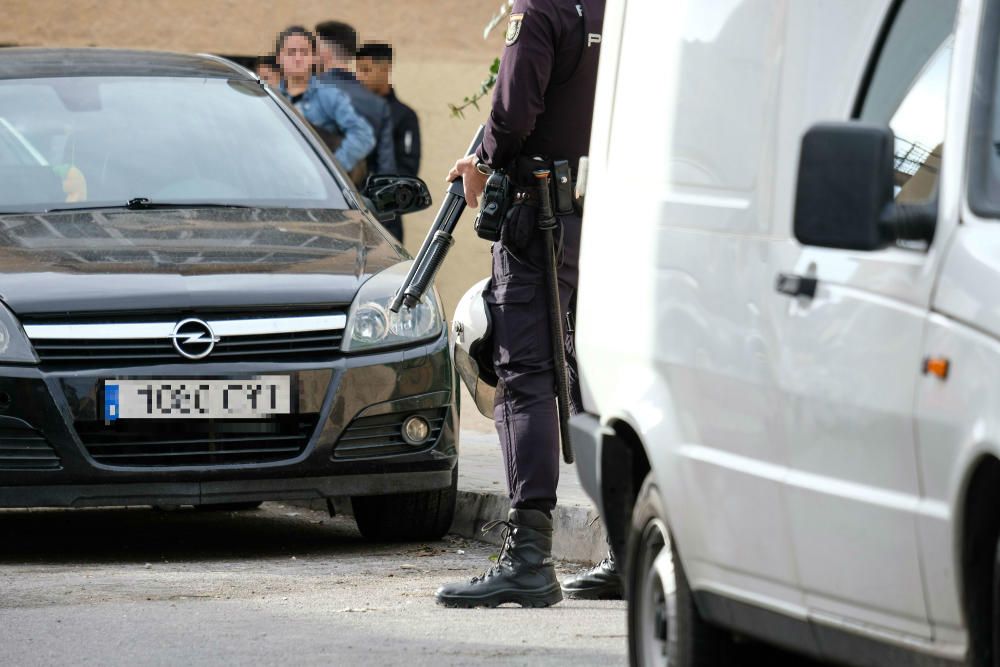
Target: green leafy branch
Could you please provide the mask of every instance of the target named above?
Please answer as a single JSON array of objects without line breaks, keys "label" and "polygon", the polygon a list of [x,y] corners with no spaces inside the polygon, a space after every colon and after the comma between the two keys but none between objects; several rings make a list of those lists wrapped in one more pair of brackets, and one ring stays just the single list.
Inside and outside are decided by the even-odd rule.
[{"label": "green leafy branch", "polygon": [[495,58],[490,68],[488,77],[482,81],[479,91],[471,96],[466,96],[460,106],[449,102],[449,107],[452,117],[459,118],[465,118],[464,111],[471,106],[478,110],[480,109],[479,102],[490,94],[497,81],[500,65],[500,58]]},{"label": "green leafy branch", "polygon": [[[496,84],[500,66],[500,59],[496,58],[491,65],[488,77],[481,83],[479,91],[473,95],[465,97],[461,105],[448,104],[452,118],[464,118],[464,111],[471,106],[479,110],[479,102],[487,96]],[[485,27],[483,33],[483,40],[488,39],[492,31],[508,17],[514,4],[514,0],[501,0],[500,6]]]}]

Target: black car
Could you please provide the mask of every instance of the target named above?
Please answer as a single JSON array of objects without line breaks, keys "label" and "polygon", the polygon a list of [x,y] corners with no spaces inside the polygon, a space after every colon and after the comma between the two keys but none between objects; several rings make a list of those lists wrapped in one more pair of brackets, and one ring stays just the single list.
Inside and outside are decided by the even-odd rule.
[{"label": "black car", "polygon": [[427,187],[415,179],[380,179],[378,192],[359,194],[303,119],[247,71],[222,58],[131,51],[8,49],[0,56],[0,507],[178,505],[249,507],[268,499],[316,499],[350,495],[361,532],[370,538],[433,538],[445,533],[453,516],[457,475],[457,391],[443,312],[435,293],[397,315],[386,308],[409,267],[407,255],[375,219],[428,206]]}]

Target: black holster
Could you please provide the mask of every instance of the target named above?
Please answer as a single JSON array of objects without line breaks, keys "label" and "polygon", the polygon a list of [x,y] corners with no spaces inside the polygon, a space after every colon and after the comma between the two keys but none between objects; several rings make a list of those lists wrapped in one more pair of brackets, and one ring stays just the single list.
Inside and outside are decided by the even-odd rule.
[{"label": "black holster", "polygon": [[480,238],[495,242],[500,240],[503,223],[514,196],[513,187],[505,172],[496,170],[488,179],[484,190],[482,204],[474,224],[475,231]]}]

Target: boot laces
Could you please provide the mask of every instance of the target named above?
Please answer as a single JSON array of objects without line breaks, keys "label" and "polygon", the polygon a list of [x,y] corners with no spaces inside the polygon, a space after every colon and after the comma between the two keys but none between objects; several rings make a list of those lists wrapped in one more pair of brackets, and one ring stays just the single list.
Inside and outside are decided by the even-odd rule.
[{"label": "boot laces", "polygon": [[512,537],[514,525],[508,521],[504,520],[495,520],[484,524],[481,530],[482,535],[488,533],[500,526],[504,526],[501,549],[497,557],[496,563],[492,566],[483,574],[472,579],[472,583],[478,583],[498,574],[502,571],[504,565],[509,565],[511,560],[509,556],[509,551],[512,541]]}]

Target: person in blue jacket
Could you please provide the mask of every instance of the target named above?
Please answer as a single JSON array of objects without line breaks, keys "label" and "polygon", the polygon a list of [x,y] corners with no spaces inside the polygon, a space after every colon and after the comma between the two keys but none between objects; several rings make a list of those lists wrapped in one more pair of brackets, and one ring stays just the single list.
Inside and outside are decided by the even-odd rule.
[{"label": "person in blue jacket", "polygon": [[355,110],[348,96],[336,87],[321,84],[314,75],[316,55],[316,40],[314,35],[304,27],[292,26],[281,32],[276,41],[276,58],[282,74],[281,92],[290,101],[309,123],[319,130],[329,145],[329,137],[333,137],[334,156],[348,173],[365,160],[375,147],[375,138],[372,128]]},{"label": "person in blue jacket", "polygon": [[317,39],[317,61],[323,72],[317,76],[321,82],[335,87],[348,94],[355,109],[372,127],[376,138],[376,148],[368,158],[368,173],[393,175],[400,174],[397,166],[392,112],[386,100],[367,89],[356,77],[354,71],[358,42],[356,30],[345,22],[327,21],[316,25],[315,32]]}]

